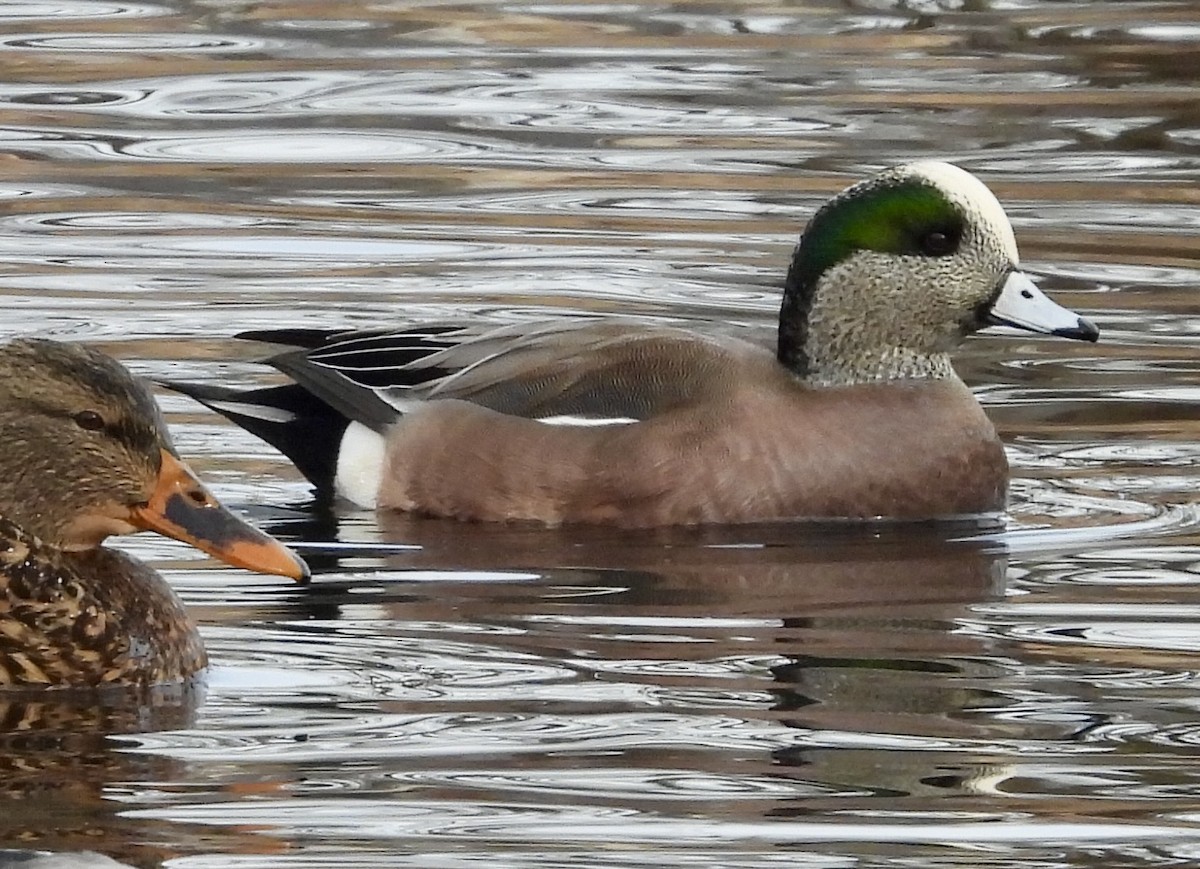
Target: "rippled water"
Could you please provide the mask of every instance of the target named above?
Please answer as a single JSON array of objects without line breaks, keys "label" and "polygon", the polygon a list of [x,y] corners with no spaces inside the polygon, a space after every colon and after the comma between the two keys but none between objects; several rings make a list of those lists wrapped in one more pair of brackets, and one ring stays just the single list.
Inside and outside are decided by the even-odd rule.
[{"label": "rippled water", "polygon": [[642,533],[482,527],[314,508],[306,484],[270,449],[179,396],[161,396],[182,448],[223,497],[307,552],[318,580],[307,590],[217,567],[172,542],[138,538],[123,544],[162,568],[200,620],[214,663],[204,699],[164,697],[155,709],[0,705],[0,847],[98,850],[142,866],[199,867],[1021,867],[1193,865],[1200,861],[1200,582],[1196,496],[1200,390],[1200,193],[1200,13],[1191,2],[820,2],[650,3],[46,2],[0,3],[0,280],[5,334],[34,332],[96,341],[147,375],[251,384],[270,377],[231,333],[253,327],[362,325],[454,316],[496,322],[597,313],[771,325],[788,251],[805,219],[827,195],[881,165],[937,155],[981,173],[1008,206],[1028,266],[1061,301],[1097,320],[1105,337],[1099,346],[998,336],[972,338],[957,362],[1011,445],[1014,502],[1008,527],[798,529],[786,526]]}]

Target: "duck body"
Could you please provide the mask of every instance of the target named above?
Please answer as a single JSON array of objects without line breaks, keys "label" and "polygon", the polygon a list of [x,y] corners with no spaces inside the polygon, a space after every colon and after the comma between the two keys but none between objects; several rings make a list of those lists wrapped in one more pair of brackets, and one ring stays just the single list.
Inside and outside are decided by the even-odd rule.
[{"label": "duck body", "polygon": [[[603,425],[553,424],[543,420],[574,416],[554,408],[537,408],[542,417],[519,415],[465,399],[441,398],[422,403],[385,430],[379,507],[490,521],[520,519],[555,524],[581,522],[632,527],[745,522],[785,518],[914,518],[994,512],[1004,509],[1008,464],[995,430],[967,388],[958,380],[914,381],[897,388],[865,383],[838,389],[813,388],[794,378],[763,348],[732,338],[698,343],[691,332],[661,329],[636,331],[627,345],[651,341],[657,354],[674,339],[696,372],[702,362],[721,374],[706,381],[703,402],[690,392],[674,401],[663,395],[644,419]],[[633,420],[640,408],[609,406],[605,412]],[[575,337],[584,343],[588,333],[612,331],[609,325]]]},{"label": "duck body", "polygon": [[[336,493],[364,506],[481,521],[531,520],[551,525],[576,522],[631,527],[736,523],[782,519],[921,519],[995,513],[1005,509],[1009,470],[1002,443],[979,403],[957,376],[820,387],[796,377],[761,343],[732,335],[700,335],[689,330],[621,321],[586,324],[556,323],[520,332],[441,327],[366,334],[258,332],[244,337],[306,344],[272,360],[298,382],[249,392],[198,384],[173,384],[278,447],[325,493]],[[646,356],[674,376],[646,378],[639,373]],[[382,370],[390,380],[384,390],[370,385]],[[505,348],[494,356],[487,348],[497,341]]]},{"label": "duck body", "polygon": [[581,522],[634,527],[795,519],[924,519],[998,512],[1005,508],[1009,471],[1002,445],[981,407],[953,370],[948,354],[968,335],[992,324],[1093,342],[1099,334],[1092,324],[1051,301],[1020,271],[1013,230],[995,197],[977,178],[947,163],[925,162],[896,167],[848,188],[817,211],[802,235],[786,276],[774,348],[723,329],[714,334],[651,323],[616,320],[522,324],[483,331],[454,323],[357,333],[314,330],[257,331],[238,336],[293,347],[268,360],[293,382],[248,393],[210,385],[172,384],[278,447],[319,489],[365,506],[476,520],[532,520],[550,524]]},{"label": "duck body", "polygon": [[200,635],[174,591],[154,570],[125,553],[101,545],[111,535],[149,529],[179,539],[235,565],[305,580],[308,568],[286,548],[222,507],[178,457],[148,387],[112,358],[82,345],[22,338],[0,345],[0,692],[39,689],[139,689],[185,682],[204,670],[207,661]]},{"label": "duck body", "polygon": [[0,689],[97,688],[109,685],[145,687],[187,680],[204,670],[208,660],[199,633],[176,594],[153,569],[121,551],[102,546],[74,553],[46,545],[0,516]]}]

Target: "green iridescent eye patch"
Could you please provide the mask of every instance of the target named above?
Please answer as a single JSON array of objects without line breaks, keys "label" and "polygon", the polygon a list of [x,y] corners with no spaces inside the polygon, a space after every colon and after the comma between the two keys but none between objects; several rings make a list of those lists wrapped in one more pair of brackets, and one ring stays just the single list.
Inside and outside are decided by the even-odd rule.
[{"label": "green iridescent eye patch", "polygon": [[858,250],[871,250],[889,254],[939,256],[954,251],[963,232],[964,216],[936,187],[920,180],[903,180],[859,187],[833,200],[815,214],[805,233],[798,261],[800,273],[795,275],[801,285],[813,285],[821,274]]}]

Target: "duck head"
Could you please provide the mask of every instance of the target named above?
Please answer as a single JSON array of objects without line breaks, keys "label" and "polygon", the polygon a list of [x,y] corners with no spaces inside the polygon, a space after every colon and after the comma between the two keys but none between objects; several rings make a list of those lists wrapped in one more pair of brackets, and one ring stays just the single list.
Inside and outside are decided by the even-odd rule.
[{"label": "duck head", "polygon": [[277,541],[250,526],[223,507],[178,457],[158,408],[146,386],[112,358],[81,345],[23,338],[0,346],[0,515],[47,543],[72,552],[99,546],[107,536],[147,529],[181,540],[235,566],[306,580],[309,574],[303,562]]},{"label": "duck head", "polygon": [[836,385],[910,378],[953,377],[948,354],[969,334],[990,325],[1006,325],[1033,332],[1089,341],[1099,338],[1095,325],[1048,299],[1019,268],[1019,256],[1011,224],[992,192],[972,174],[947,163],[928,161],[894,167],[846,189],[815,212],[796,247],[785,284],[780,320],[778,359],[793,372],[812,383]]}]

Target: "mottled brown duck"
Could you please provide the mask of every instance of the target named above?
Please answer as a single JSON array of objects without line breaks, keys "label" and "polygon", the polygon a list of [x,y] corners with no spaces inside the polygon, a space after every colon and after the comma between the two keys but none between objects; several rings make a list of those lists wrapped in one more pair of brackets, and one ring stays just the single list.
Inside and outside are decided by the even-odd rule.
[{"label": "mottled brown duck", "polygon": [[308,569],[294,553],[223,508],[178,456],[149,389],[113,359],[82,345],[20,338],[0,347],[0,691],[164,685],[190,679],[208,664],[201,638],[178,597],[159,574],[126,553],[101,545],[107,537],[146,529],[183,541],[230,564],[255,571],[307,580]]}]

